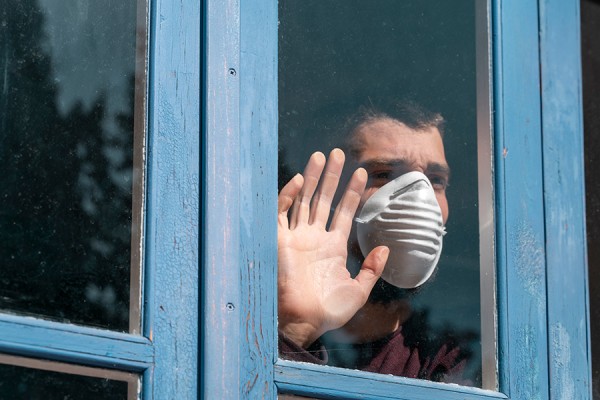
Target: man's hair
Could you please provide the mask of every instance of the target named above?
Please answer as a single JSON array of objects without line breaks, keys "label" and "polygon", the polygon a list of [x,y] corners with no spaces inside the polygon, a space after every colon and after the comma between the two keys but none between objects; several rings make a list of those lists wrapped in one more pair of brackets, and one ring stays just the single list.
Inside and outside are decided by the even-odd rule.
[{"label": "man's hair", "polygon": [[429,128],[437,128],[443,138],[445,127],[445,121],[441,113],[433,112],[411,100],[382,101],[376,104],[369,99],[369,104],[360,106],[357,112],[350,116],[345,123],[344,130],[347,136],[346,147],[347,152],[354,158],[359,157],[361,150],[361,143],[357,137],[357,133],[362,126],[369,123],[385,119],[390,119],[401,123],[414,130],[423,130]]}]

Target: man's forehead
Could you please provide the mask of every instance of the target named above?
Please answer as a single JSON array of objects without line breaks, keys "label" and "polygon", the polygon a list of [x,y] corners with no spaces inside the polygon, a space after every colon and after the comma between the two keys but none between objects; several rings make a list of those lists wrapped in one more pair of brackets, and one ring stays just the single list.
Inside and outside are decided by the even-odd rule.
[{"label": "man's forehead", "polygon": [[427,126],[420,128],[412,128],[401,122],[390,118],[383,118],[365,122],[358,127],[353,134],[360,147],[367,145],[371,145],[377,141],[403,141],[413,139],[437,140],[442,141],[441,133],[437,127],[433,126]]},{"label": "man's forehead", "polygon": [[356,133],[356,161],[360,164],[377,162],[403,164],[418,164],[422,166],[426,164],[435,163],[443,165],[447,163],[445,158],[443,142],[438,129],[434,127],[428,127],[423,129],[415,130],[395,121],[383,120],[370,123],[362,126]]}]

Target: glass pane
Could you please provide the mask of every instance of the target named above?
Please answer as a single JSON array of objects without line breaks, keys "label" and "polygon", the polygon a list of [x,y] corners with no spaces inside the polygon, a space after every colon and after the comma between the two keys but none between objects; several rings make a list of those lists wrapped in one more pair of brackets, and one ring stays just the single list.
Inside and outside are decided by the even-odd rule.
[{"label": "glass pane", "polygon": [[589,0],[581,0],[583,94],[585,153],[586,187],[586,200],[588,255],[591,333],[592,349],[592,390],[594,399],[600,399],[600,224],[600,187],[597,182],[597,178],[600,173],[600,142],[598,134],[600,130],[600,71],[600,42],[598,38],[600,34],[600,2]]},{"label": "glass pane", "polygon": [[278,394],[278,400],[315,400],[317,399],[313,398],[303,396],[287,394]]},{"label": "glass pane", "polygon": [[0,309],[9,312],[38,315],[58,320],[134,332],[139,331],[140,229],[144,121],[145,31],[145,2],[141,0],[40,0],[36,1],[4,0],[0,6],[0,155],[3,167],[0,183],[1,210],[0,215]]},{"label": "glass pane", "polygon": [[2,398],[18,400],[57,399],[82,400],[127,399],[132,400],[136,399],[139,385],[138,377],[132,374],[114,371],[74,366],[60,363],[0,355],[0,391]]},{"label": "glass pane", "polygon": [[[495,288],[492,197],[488,2],[475,0],[443,1],[352,0],[348,1],[288,0],[279,2],[279,174],[280,191],[279,264],[279,299],[280,356],[285,359],[496,389]],[[349,279],[358,275],[362,263],[375,266],[383,244],[390,249],[388,261],[365,306],[360,308],[361,291],[357,282]],[[342,195],[347,184],[358,192],[364,179],[367,187],[358,201]],[[343,157],[336,147],[344,150],[345,162],[337,193],[333,196]],[[358,166],[367,171],[351,176]],[[304,171],[304,182],[294,174]]]}]

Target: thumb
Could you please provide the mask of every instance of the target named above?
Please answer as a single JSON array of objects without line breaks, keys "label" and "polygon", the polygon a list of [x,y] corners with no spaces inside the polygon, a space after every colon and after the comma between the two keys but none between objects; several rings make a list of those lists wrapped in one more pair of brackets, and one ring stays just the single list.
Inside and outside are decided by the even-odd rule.
[{"label": "thumb", "polygon": [[387,261],[390,251],[388,247],[384,246],[378,246],[370,252],[363,262],[360,272],[355,278],[359,283],[365,294],[365,302],[373,287],[381,275]]}]

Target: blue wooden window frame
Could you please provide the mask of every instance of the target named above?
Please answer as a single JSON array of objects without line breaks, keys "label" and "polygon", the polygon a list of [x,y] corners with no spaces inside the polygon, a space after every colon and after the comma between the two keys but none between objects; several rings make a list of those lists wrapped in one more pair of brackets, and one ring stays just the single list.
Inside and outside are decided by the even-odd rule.
[{"label": "blue wooden window frame", "polygon": [[579,27],[579,3],[575,0],[494,0],[492,4],[493,92],[496,200],[498,340],[499,344],[499,392],[294,363],[276,359],[276,246],[277,68],[277,1],[206,0],[203,130],[203,283],[202,378],[204,398],[276,398],[277,391],[324,398],[417,399],[544,399],[591,398],[584,204]]},{"label": "blue wooden window frame", "polygon": [[152,0],[150,6],[148,166],[148,196],[145,233],[144,336],[136,336],[18,316],[0,315],[0,352],[142,373],[144,398],[275,398],[278,390],[318,397],[388,399],[591,398],[585,244],[578,0],[494,0],[493,5],[493,46],[499,345],[499,392],[297,364],[276,359],[276,277],[277,33],[277,4],[275,0],[178,0]]},{"label": "blue wooden window frame", "polygon": [[147,204],[145,212],[144,269],[143,336],[126,334],[26,317],[0,314],[0,352],[90,366],[121,370],[140,374],[143,378],[143,395],[145,399],[197,398],[198,392],[199,296],[200,160],[201,41],[202,7],[198,1],[186,0],[175,2],[164,0],[150,0],[149,35],[148,148],[147,161],[148,181]]}]

